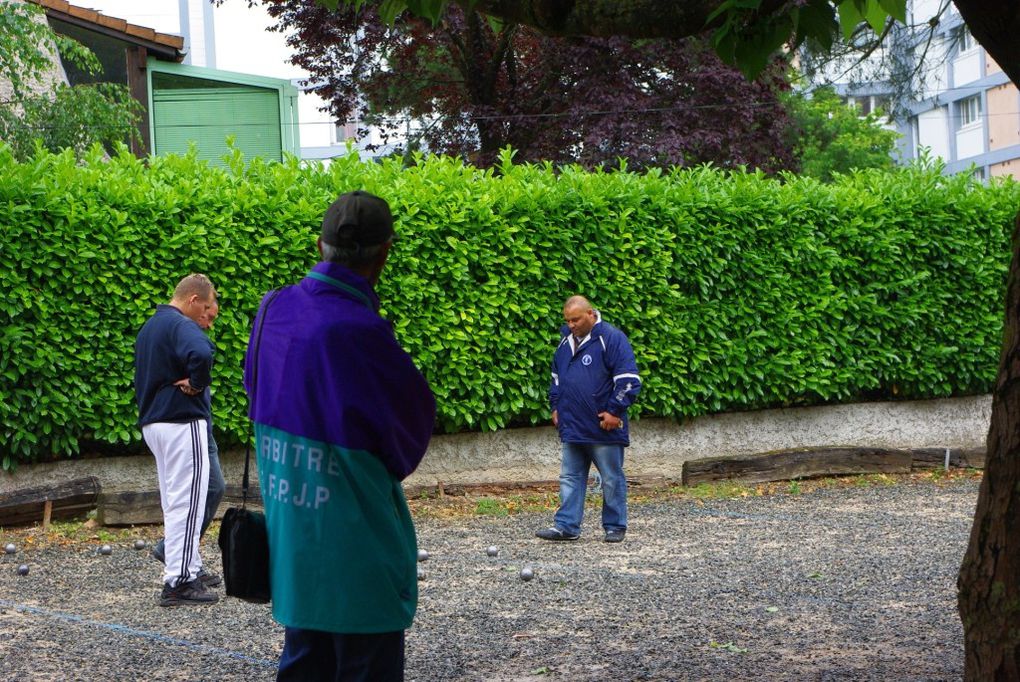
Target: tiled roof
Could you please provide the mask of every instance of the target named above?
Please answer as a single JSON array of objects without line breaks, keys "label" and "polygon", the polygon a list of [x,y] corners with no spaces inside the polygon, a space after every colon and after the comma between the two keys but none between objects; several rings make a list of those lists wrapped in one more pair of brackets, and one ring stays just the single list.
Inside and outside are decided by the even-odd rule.
[{"label": "tiled roof", "polygon": [[91,24],[107,33],[114,33],[127,42],[162,48],[167,51],[180,52],[185,44],[182,36],[157,32],[150,28],[129,23],[123,19],[105,15],[95,10],[70,4],[64,0],[29,0],[47,9],[48,15],[55,19],[72,20],[78,25]]}]

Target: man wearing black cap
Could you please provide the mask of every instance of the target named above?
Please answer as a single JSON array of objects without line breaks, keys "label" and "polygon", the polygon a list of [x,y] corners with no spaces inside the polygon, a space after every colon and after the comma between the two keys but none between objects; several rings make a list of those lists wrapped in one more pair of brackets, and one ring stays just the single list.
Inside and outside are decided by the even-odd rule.
[{"label": "man wearing black cap", "polygon": [[245,369],[270,546],[273,617],[286,627],[277,680],[403,680],[404,630],[411,624],[417,605],[416,535],[400,482],[417,467],[425,453],[435,420],[435,401],[427,383],[395,339],[391,324],[378,315],[379,301],[374,290],[387,259],[394,235],[390,209],[383,199],[361,191],[343,194],[325,213],[318,245],[322,259],[300,283],[266,295],[254,322]]}]

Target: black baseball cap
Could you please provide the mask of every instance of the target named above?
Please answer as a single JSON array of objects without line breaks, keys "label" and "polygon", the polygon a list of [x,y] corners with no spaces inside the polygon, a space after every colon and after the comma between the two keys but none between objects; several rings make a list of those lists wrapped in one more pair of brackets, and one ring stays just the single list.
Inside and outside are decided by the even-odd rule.
[{"label": "black baseball cap", "polygon": [[348,248],[352,246],[369,247],[384,243],[394,236],[392,213],[386,201],[381,198],[364,191],[359,190],[342,195],[330,205],[323,218],[321,234],[322,242],[335,247]]}]

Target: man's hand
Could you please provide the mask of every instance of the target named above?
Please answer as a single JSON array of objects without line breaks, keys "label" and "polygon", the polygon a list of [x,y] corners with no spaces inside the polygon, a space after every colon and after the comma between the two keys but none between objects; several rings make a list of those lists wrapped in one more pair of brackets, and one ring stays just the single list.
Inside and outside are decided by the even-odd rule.
[{"label": "man's hand", "polygon": [[623,427],[623,420],[606,411],[598,413],[600,421],[600,428],[604,430],[615,430]]},{"label": "man's hand", "polygon": [[557,410],[554,409],[552,412],[552,422],[555,427],[558,427],[558,414]]},{"label": "man's hand", "polygon": [[182,392],[189,396],[195,396],[200,394],[201,390],[192,387],[188,378],[184,378],[173,383],[178,386]]}]

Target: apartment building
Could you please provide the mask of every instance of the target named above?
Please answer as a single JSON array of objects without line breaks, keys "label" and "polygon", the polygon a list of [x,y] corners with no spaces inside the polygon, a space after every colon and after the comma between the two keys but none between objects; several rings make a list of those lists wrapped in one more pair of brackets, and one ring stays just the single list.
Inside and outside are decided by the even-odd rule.
[{"label": "apartment building", "polygon": [[[1020,92],[973,37],[950,0],[914,0],[908,3],[907,28],[891,32],[886,45],[855,71],[856,79],[845,78],[842,82],[831,77],[839,68],[831,68],[814,79],[819,82],[831,82],[842,95],[858,106],[863,113],[880,108],[888,111],[894,98],[898,98],[898,116],[889,123],[902,134],[898,152],[903,162],[925,155],[944,159],[946,173],[972,172],[981,179],[1010,174],[1020,180]],[[890,86],[887,68],[891,54],[898,58],[901,71],[910,73],[910,88]]]}]

